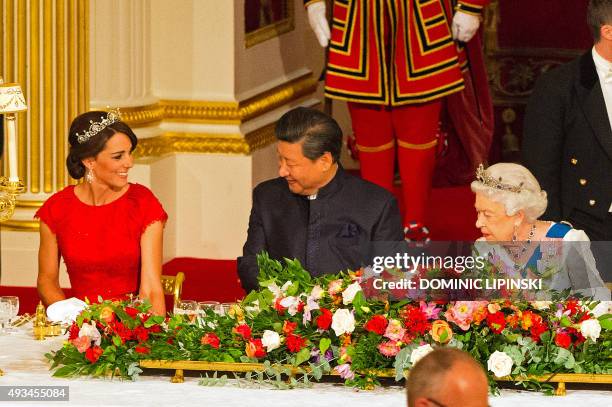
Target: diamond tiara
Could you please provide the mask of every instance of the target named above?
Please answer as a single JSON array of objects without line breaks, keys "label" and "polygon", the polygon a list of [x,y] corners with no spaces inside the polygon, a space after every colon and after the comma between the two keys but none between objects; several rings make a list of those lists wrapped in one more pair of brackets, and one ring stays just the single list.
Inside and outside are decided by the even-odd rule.
[{"label": "diamond tiara", "polygon": [[476,179],[483,184],[487,186],[495,189],[508,191],[516,193],[521,193],[523,185],[522,181],[518,186],[503,183],[502,177],[494,178],[487,174],[482,163],[477,167],[476,175]]},{"label": "diamond tiara", "polygon": [[82,144],[88,141],[92,137],[96,135],[110,125],[121,120],[121,115],[118,108],[114,108],[109,110],[106,115],[107,118],[101,117],[101,121],[97,122],[90,120],[90,126],[88,130],[81,134],[78,133],[76,134],[78,143]]}]

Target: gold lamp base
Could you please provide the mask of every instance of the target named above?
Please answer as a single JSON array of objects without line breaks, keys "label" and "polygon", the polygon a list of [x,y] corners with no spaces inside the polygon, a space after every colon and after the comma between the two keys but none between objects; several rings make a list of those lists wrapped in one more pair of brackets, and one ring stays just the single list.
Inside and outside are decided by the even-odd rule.
[{"label": "gold lamp base", "polygon": [[6,177],[0,175],[0,222],[6,221],[12,217],[15,209],[17,196],[25,191],[25,185],[20,181],[12,182]]}]

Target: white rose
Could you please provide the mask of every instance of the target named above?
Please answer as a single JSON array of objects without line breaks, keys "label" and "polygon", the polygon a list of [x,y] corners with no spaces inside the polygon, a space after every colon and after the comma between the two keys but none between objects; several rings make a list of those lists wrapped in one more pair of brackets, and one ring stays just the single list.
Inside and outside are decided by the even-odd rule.
[{"label": "white rose", "polygon": [[278,333],[274,331],[269,330],[265,330],[262,337],[262,345],[267,348],[267,352],[269,352],[279,347],[280,345],[280,337]]},{"label": "white rose", "polygon": [[552,301],[532,301],[531,304],[535,309],[540,310],[544,310],[550,308]]},{"label": "white rose", "polygon": [[601,331],[601,325],[597,319],[589,319],[582,322],[580,326],[580,330],[582,334],[585,338],[590,338],[594,342],[599,338]]},{"label": "white rose", "polygon": [[310,296],[311,297],[315,300],[318,300],[322,298],[325,292],[319,285],[315,285],[312,290]]},{"label": "white rose", "polygon": [[413,365],[416,363],[425,356],[434,350],[429,343],[418,347],[411,352],[410,360]]},{"label": "white rose", "polygon": [[101,342],[101,336],[94,324],[84,323],[81,328],[79,332],[79,337],[87,336],[93,341],[94,341],[96,346],[99,346]]},{"label": "white rose", "polygon": [[291,296],[283,298],[280,302],[280,305],[286,308],[287,308],[289,315],[294,316],[297,312],[300,301],[299,298],[292,296]]},{"label": "white rose", "polygon": [[496,351],[489,357],[487,364],[487,369],[492,372],[497,377],[503,377],[509,375],[511,371],[513,364],[511,357],[504,352]]},{"label": "white rose", "polygon": [[351,304],[357,292],[361,291],[361,287],[359,283],[358,282],[354,282],[345,289],[342,294],[343,300],[343,305],[347,305]]},{"label": "white rose", "polygon": [[345,333],[352,333],[355,328],[355,320],[353,314],[347,309],[337,309],[332,318],[332,324],[331,326],[337,336],[339,336]]},{"label": "white rose", "polygon": [[612,312],[612,301],[603,301],[601,302],[595,306],[591,312],[595,318],[599,318],[601,316],[605,314],[611,314]]}]

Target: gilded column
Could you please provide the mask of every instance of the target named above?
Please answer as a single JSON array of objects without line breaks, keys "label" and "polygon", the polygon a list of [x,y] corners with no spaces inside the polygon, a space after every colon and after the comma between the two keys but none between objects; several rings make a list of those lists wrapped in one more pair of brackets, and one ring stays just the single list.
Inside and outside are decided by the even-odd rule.
[{"label": "gilded column", "polygon": [[11,221],[2,225],[3,229],[31,230],[35,225],[31,220],[33,211],[51,194],[67,185],[70,181],[66,175],[65,163],[67,148],[67,129],[69,121],[78,114],[88,109],[89,100],[88,79],[89,49],[87,40],[89,29],[89,0],[2,0],[0,4],[3,32],[0,38],[1,70],[6,82],[17,82],[21,85],[29,107],[27,112],[18,116],[17,123],[18,157],[18,174],[28,188],[17,203],[18,210]]}]

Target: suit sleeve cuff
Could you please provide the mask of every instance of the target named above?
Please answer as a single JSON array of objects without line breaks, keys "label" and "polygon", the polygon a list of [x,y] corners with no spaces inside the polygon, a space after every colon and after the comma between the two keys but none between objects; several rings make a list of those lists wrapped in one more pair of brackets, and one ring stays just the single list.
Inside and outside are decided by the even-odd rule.
[{"label": "suit sleeve cuff", "polygon": [[323,0],[304,0],[304,7],[306,8],[310,5],[318,2],[325,1]]},{"label": "suit sleeve cuff", "polygon": [[481,16],[483,11],[484,5],[482,1],[473,1],[463,0],[459,1],[456,7],[456,11],[460,11],[464,13],[476,16]]}]

